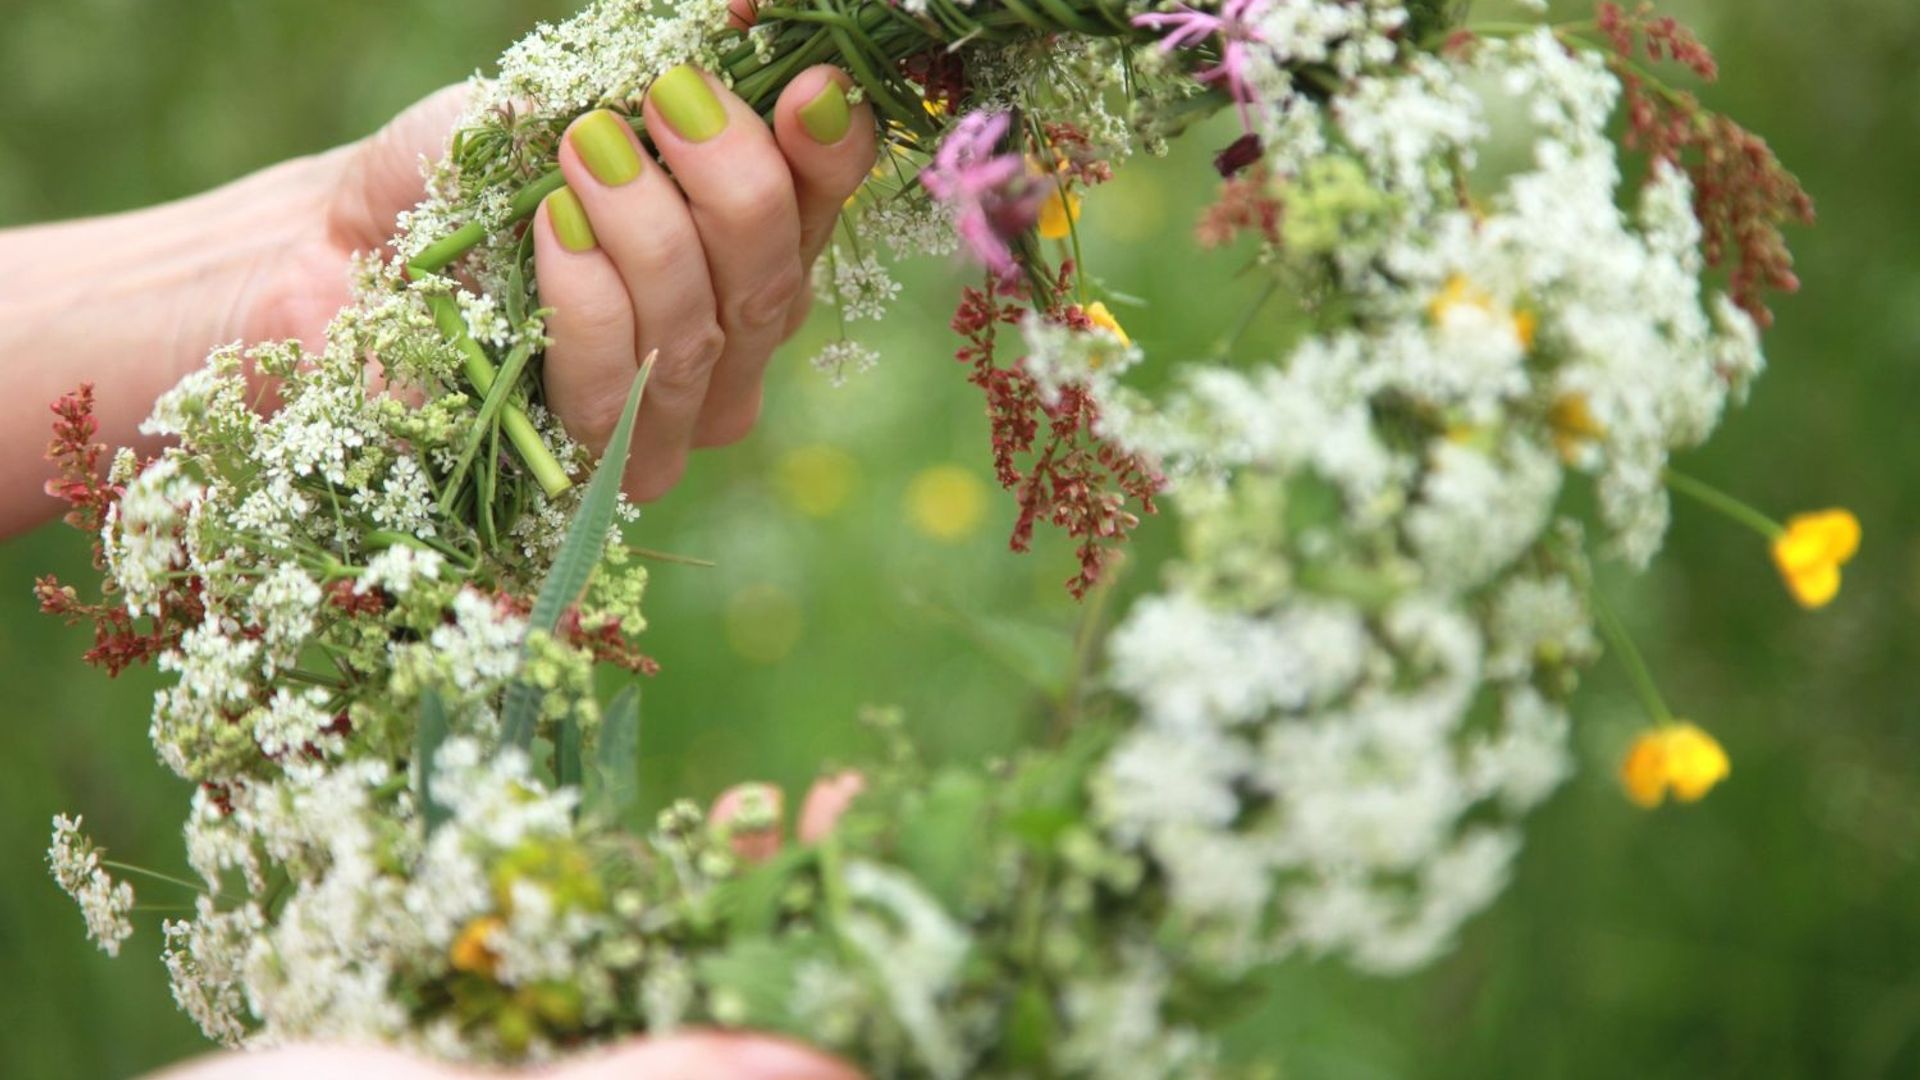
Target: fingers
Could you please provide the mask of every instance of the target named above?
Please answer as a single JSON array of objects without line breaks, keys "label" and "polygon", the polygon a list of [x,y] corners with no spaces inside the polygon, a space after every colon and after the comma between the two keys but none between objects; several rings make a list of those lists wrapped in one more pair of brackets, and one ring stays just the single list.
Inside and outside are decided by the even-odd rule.
[{"label": "fingers", "polygon": [[[645,152],[626,121],[605,110],[587,114],[570,126],[559,156],[571,195],[550,196],[536,233],[538,278],[543,303],[555,307],[558,321],[567,302],[583,309],[554,328],[546,373],[548,397],[572,434],[598,453],[614,429],[639,358],[656,348],[661,352],[636,424],[625,487],[637,499],[648,500],[665,493],[681,476],[712,369],[724,344],[700,234],[676,183]],[[576,197],[589,227],[572,246],[552,230],[553,212]],[[568,333],[582,323],[599,331],[575,342]],[[617,308],[628,310],[628,334],[620,340]],[[569,250],[550,259],[548,252],[590,244],[596,254]]]},{"label": "fingers", "polygon": [[[624,118],[602,110],[572,124],[558,155],[569,189],[550,198],[533,224],[542,302],[556,309],[545,371],[548,400],[571,433],[598,453],[614,427],[638,358],[657,348],[661,354],[636,429],[625,489],[641,501],[660,496],[680,478],[690,447],[727,444],[745,436],[758,416],[765,364],[806,313],[808,269],[828,240],[841,207],[871,168],[876,140],[870,108],[847,101],[848,77],[825,65],[804,71],[782,92],[769,127],[744,102],[699,69],[683,66],[662,74],[648,91],[644,120],[661,160],[650,157]],[[735,18],[751,16],[751,4],[738,0]]]},{"label": "fingers", "polygon": [[[751,863],[764,862],[778,854],[783,845],[784,817],[784,794],[775,786],[759,783],[743,783],[727,789],[715,801],[708,818],[713,828],[720,830],[736,855]],[[802,844],[816,844],[827,836],[867,785],[859,772],[847,771],[816,780],[804,801],[797,827],[797,836]]]},{"label": "fingers", "polygon": [[[542,304],[552,309],[546,329],[553,342],[547,354],[545,383],[548,401],[567,426],[571,434],[599,454],[618,421],[612,401],[619,388],[627,386],[635,371],[636,332],[631,302],[622,276],[602,247],[581,199],[569,187],[547,197],[533,222],[536,274]],[[642,460],[637,452],[629,463]]]},{"label": "fingers", "polygon": [[709,816],[710,825],[724,833],[735,854],[749,862],[764,862],[779,853],[784,825],[784,796],[779,788],[763,783],[745,783],[729,788],[716,799]]},{"label": "fingers", "polygon": [[809,267],[828,243],[843,207],[871,172],[876,156],[876,130],[870,105],[849,103],[846,92],[851,83],[846,74],[831,66],[820,65],[800,73],[781,95],[772,118],[775,135],[789,165],[794,182],[801,229],[801,258]]},{"label": "fingers", "polygon": [[859,772],[847,771],[828,777],[824,777],[816,781],[804,801],[797,827],[797,837],[803,845],[817,843],[828,835],[855,800],[866,789],[866,781]]},{"label": "fingers", "polygon": [[648,129],[658,150],[685,192],[706,256],[726,345],[714,369],[695,437],[696,446],[721,445],[743,438],[758,416],[761,380],[768,357],[786,333],[787,315],[808,284],[799,252],[799,219],[793,181],[785,160],[769,129],[746,104],[703,71],[683,65],[660,75],[649,89],[645,107]]},{"label": "fingers", "polygon": [[845,1063],[797,1045],[774,1038],[713,1032],[698,1032],[637,1042],[600,1056],[583,1060],[542,1075],[554,1080],[709,1080],[720,1077],[742,1080],[857,1080],[859,1074]]}]

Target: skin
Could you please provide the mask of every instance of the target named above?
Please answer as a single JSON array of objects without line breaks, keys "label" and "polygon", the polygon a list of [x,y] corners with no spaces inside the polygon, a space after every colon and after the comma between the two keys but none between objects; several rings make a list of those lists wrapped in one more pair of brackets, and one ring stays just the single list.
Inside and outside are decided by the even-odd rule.
[{"label": "skin", "polygon": [[[698,144],[679,136],[650,99],[643,108],[659,156],[646,155],[640,177],[616,188],[595,181],[569,138],[560,162],[599,239],[595,249],[575,254],[559,242],[546,205],[533,220],[537,278],[543,303],[555,307],[545,371],[547,398],[571,435],[597,450],[605,445],[640,359],[657,347],[660,355],[637,426],[625,487],[636,500],[656,500],[679,481],[692,449],[736,443],[750,432],[759,413],[763,378],[772,352],[805,320],[810,300],[808,277],[842,206],[873,166],[876,134],[869,106],[855,105],[846,135],[825,146],[808,134],[796,114],[832,80],[851,85],[844,72],[824,65],[800,73],[782,94],[769,125],[710,76],[704,76],[727,111],[725,130]],[[421,199],[420,158],[441,153],[463,103],[461,88],[449,88],[420,102],[362,142],[281,164],[199,196],[123,214],[0,231],[0,365],[10,389],[0,403],[0,537],[21,532],[56,516],[60,505],[43,493],[49,403],[86,380],[95,383],[101,442],[156,450],[136,429],[156,398],[226,342],[295,339],[317,348],[331,316],[348,301],[348,258],[386,243],[398,213]]]},{"label": "skin", "polygon": [[[769,356],[807,317],[809,269],[823,249],[840,209],[873,166],[876,136],[869,107],[855,105],[846,135],[824,146],[807,133],[797,115],[832,80],[851,85],[845,73],[824,65],[800,73],[780,97],[770,125],[708,75],[728,118],[724,131],[699,144],[680,137],[648,100],[645,115],[658,151],[632,183],[611,188],[596,181],[568,139],[560,161],[599,241],[591,251],[573,252],[560,243],[545,205],[532,222],[542,303],[555,308],[545,369],[547,399],[571,435],[598,451],[608,438],[642,356],[660,350],[638,426],[624,487],[637,500],[657,499],[680,479],[691,449],[738,442],[756,423]],[[0,401],[0,538],[55,517],[61,506],[43,492],[49,404],[84,381],[95,383],[101,442],[153,452],[159,445],[136,432],[155,399],[226,342],[295,339],[317,349],[332,315],[347,303],[350,256],[385,245],[399,214],[423,197],[419,159],[443,152],[464,98],[458,86],[432,95],[359,143],[280,164],[202,195],[128,213],[0,231],[0,365],[10,389]],[[168,1080],[360,1076],[412,1080],[521,1075],[563,1080],[708,1078],[842,1080],[858,1075],[844,1063],[783,1041],[737,1033],[696,1032],[637,1042],[551,1068],[515,1073],[455,1069],[372,1048],[302,1047],[201,1059],[162,1074]],[[825,780],[806,800],[802,839],[822,836],[859,790],[857,777]],[[777,852],[780,838],[756,837],[750,858]],[[748,0],[739,0],[735,19],[750,21]]]}]

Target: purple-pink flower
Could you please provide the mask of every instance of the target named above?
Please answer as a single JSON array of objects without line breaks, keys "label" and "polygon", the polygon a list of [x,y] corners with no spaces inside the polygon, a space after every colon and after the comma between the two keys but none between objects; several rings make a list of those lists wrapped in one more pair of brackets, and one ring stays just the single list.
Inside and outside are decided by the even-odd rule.
[{"label": "purple-pink flower", "polygon": [[1010,117],[1004,112],[973,112],[962,117],[941,144],[931,163],[920,172],[920,181],[930,195],[954,208],[956,229],[971,252],[1003,279],[1014,275],[1017,269],[1010,242],[1035,224],[1046,190],[1030,176],[1021,155],[999,149],[1010,127]]},{"label": "purple-pink flower", "polygon": [[1217,14],[1203,11],[1182,3],[1176,11],[1143,14],[1133,17],[1133,25],[1164,31],[1159,47],[1164,52],[1196,47],[1212,37],[1219,37],[1220,62],[1216,66],[1195,72],[1195,77],[1204,82],[1224,80],[1239,109],[1243,125],[1249,131],[1253,131],[1248,105],[1257,98],[1250,81],[1250,47],[1266,41],[1258,21],[1272,0],[1222,0]]}]

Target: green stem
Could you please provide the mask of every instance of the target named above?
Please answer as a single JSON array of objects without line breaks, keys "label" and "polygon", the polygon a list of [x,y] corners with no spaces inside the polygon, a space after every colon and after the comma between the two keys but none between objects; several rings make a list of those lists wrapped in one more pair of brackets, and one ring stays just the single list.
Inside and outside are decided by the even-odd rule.
[{"label": "green stem", "polygon": [[1631,638],[1626,629],[1598,589],[1590,586],[1589,597],[1599,625],[1610,647],[1620,660],[1643,703],[1657,722],[1664,724],[1674,723],[1674,717],[1660,693],[1645,659]]},{"label": "green stem", "polygon": [[513,349],[486,393],[473,428],[438,500],[442,513],[448,513],[454,498],[482,444],[494,428],[495,419],[508,404],[508,399],[532,353],[534,347],[529,343],[523,343]]},{"label": "green stem", "polygon": [[383,550],[398,546],[405,546],[424,551],[431,551],[443,556],[469,572],[475,568],[473,556],[440,541],[390,530],[377,529],[368,532],[364,538],[368,547]]},{"label": "green stem", "polygon": [[[484,223],[472,221],[426,247],[408,263],[409,274],[416,279],[435,273],[449,265],[483,241],[487,235]],[[565,179],[558,166],[554,167],[514,195],[510,203],[509,226],[533,215],[545,198],[565,185]]]},{"label": "green stem", "polygon": [[1690,497],[1716,511],[1757,532],[1768,540],[1776,540],[1785,534],[1784,526],[1748,504],[1704,482],[1667,467],[1663,472],[1663,477],[1670,489]]},{"label": "green stem", "polygon": [[143,867],[108,859],[100,859],[100,866],[142,876],[183,887],[196,892],[207,892],[204,884],[194,882]]},{"label": "green stem", "polygon": [[[550,499],[568,490],[572,483],[565,470],[554,457],[524,411],[517,405],[509,403],[502,408],[501,423],[510,441]],[[462,355],[468,379],[479,393],[486,396],[495,382],[496,370],[483,349],[469,334],[464,317],[450,296],[438,294],[428,296],[427,301],[441,333]]]},{"label": "green stem", "polygon": [[281,672],[282,676],[293,682],[338,691],[348,690],[348,685],[343,681],[326,677],[318,674],[297,669],[289,669]]}]

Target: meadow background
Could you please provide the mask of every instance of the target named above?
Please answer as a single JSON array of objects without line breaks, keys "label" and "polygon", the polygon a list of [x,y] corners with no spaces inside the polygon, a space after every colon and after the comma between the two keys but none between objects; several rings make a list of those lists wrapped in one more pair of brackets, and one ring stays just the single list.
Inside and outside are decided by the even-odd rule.
[{"label": "meadow background", "polygon": [[[1387,983],[1307,961],[1280,969],[1237,1028],[1236,1045],[1294,1077],[1869,1077],[1920,1076],[1920,424],[1920,7],[1910,0],[1699,0],[1670,7],[1696,20],[1727,72],[1708,98],[1766,134],[1820,202],[1821,227],[1796,237],[1806,291],[1781,303],[1771,370],[1714,444],[1684,465],[1779,512],[1845,503],[1865,521],[1867,543],[1834,607],[1812,616],[1793,607],[1750,534],[1684,505],[1666,554],[1647,578],[1611,582],[1678,708],[1721,736],[1735,761],[1732,780],[1697,807],[1641,813],[1618,796],[1611,767],[1638,718],[1617,671],[1599,669],[1579,707],[1581,774],[1536,818],[1512,888],[1445,960],[1413,979]],[[764,426],[746,444],[699,458],[684,487],[637,526],[637,543],[717,560],[717,568],[660,567],[651,604],[663,674],[648,691],[649,797],[708,797],[735,778],[759,776],[798,790],[820,763],[858,752],[863,705],[900,705],[935,756],[980,758],[1016,744],[1047,718],[1018,672],[1020,653],[1071,628],[1077,615],[1058,589],[1070,559],[1057,545],[1020,557],[1004,549],[1011,502],[990,490],[982,411],[950,357],[951,265],[912,270],[906,300],[887,323],[863,334],[887,356],[882,368],[836,391],[803,365],[824,329],[812,327],[777,363]],[[417,97],[476,68],[538,19],[564,15],[569,0],[432,0],[316,4],[277,0],[10,0],[0,28],[0,227],[129,208],[190,194],[273,162],[361,136]],[[124,1077],[205,1049],[167,997],[155,914],[115,962],[85,943],[79,917],[43,873],[48,817],[77,810],[118,858],[170,871],[184,867],[178,831],[187,791],[154,761],[146,737],[150,673],[110,681],[77,662],[86,637],[37,615],[28,589],[37,573],[85,580],[85,540],[53,525],[0,548],[0,1077]],[[1209,190],[1196,145],[1169,162],[1139,162],[1085,202],[1091,268],[1115,288],[1153,301],[1120,315],[1152,357],[1205,354],[1226,334],[1250,298],[1227,264],[1168,259]],[[1123,589],[1140,587],[1176,524],[1151,521]],[[146,888],[149,903],[179,902],[164,888]]]}]

